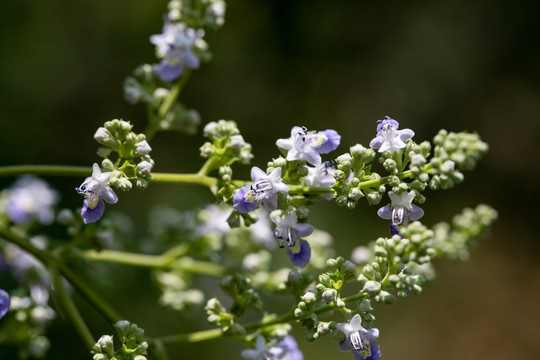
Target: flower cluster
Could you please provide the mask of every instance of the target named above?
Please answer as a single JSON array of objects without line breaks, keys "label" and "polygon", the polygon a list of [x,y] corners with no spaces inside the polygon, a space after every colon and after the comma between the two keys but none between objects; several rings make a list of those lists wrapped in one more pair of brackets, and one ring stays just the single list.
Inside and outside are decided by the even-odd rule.
[{"label": "flower cluster", "polygon": [[184,22],[167,22],[164,26],[161,34],[151,36],[150,40],[156,47],[156,53],[158,57],[163,59],[157,67],[157,73],[161,80],[168,82],[173,81],[183,74],[185,68],[196,69],[200,66],[200,61],[195,53],[198,49],[205,50],[206,44],[202,39],[204,35],[204,30],[196,30],[187,26]]}]

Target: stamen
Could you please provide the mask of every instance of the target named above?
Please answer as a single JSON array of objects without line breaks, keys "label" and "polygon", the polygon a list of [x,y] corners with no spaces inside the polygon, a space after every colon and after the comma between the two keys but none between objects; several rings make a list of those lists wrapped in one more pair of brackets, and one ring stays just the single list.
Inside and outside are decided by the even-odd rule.
[{"label": "stamen", "polygon": [[350,340],[353,347],[356,351],[360,350],[364,348],[364,341],[360,333],[360,331],[356,331],[350,334]]}]

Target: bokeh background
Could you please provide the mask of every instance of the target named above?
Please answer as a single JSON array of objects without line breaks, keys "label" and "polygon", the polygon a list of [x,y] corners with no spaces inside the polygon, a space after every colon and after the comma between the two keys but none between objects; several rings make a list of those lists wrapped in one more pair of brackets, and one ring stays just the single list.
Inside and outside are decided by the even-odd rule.
[{"label": "bokeh background", "polygon": [[[276,154],[275,139],[288,136],[292,125],[304,125],[311,129],[335,128],[342,136],[341,153],[356,143],[368,144],[375,134],[375,121],[388,115],[416,132],[415,140],[431,139],[439,129],[478,131],[491,148],[475,172],[466,174],[466,181],[451,192],[427,192],[425,224],[448,220],[464,207],[484,202],[496,207],[500,215],[489,240],[480,242],[467,263],[436,261],[438,280],[425,286],[423,295],[410,297],[391,306],[378,306],[376,313],[384,359],[536,359],[540,350],[540,281],[538,225],[538,145],[534,145],[540,133],[540,3],[536,0],[334,1],[310,0],[231,0],[228,5],[226,23],[220,31],[206,34],[214,59],[193,73],[181,101],[200,112],[204,123],[224,118],[236,120],[246,140],[254,145],[254,165],[262,167]],[[140,132],[145,127],[143,107],[131,106],[122,100],[122,82],[138,64],[154,61],[154,49],[147,38],[161,30],[166,1],[3,0],[0,5],[0,164],[57,164],[89,166],[97,160],[93,133],[103,122],[117,117],[132,121]],[[144,327],[148,334],[159,335],[209,327],[201,314],[187,319],[153,307],[159,294],[150,285],[148,272],[129,272],[122,283],[109,284],[106,295],[133,321]],[[387,224],[376,217],[376,209],[363,205],[351,212],[327,202],[314,210],[313,223],[333,234],[338,254],[348,257],[352,248],[386,234]],[[204,188],[156,184],[146,191],[121,194],[117,208],[144,225],[149,204],[165,203],[179,210],[202,206],[213,199]],[[201,166],[197,148],[204,142],[200,133],[192,138],[178,133],[159,133],[151,143],[157,172],[194,172]],[[59,318],[50,330],[53,345],[47,359],[90,359],[67,321]],[[193,359],[205,357],[240,358],[241,345],[226,340],[212,343],[171,347],[171,359]],[[307,359],[350,359],[352,355],[338,352],[330,337],[311,345],[302,340],[303,329],[294,332]],[[73,190],[82,178],[46,178],[63,195],[61,205],[74,208],[82,201]],[[95,331],[111,332],[109,324],[103,324],[82,301]],[[249,167],[237,166],[234,174],[247,178]],[[3,179],[0,184],[7,187],[14,179]]]}]

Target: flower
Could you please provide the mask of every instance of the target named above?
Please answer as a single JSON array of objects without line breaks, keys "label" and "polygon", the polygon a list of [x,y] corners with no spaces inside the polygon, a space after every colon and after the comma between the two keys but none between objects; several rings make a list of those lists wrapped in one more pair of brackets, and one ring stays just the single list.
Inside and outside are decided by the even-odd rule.
[{"label": "flower", "polygon": [[341,137],[336,131],[330,129],[316,133],[307,131],[307,128],[295,126],[291,131],[291,137],[288,139],[278,139],[276,143],[277,146],[288,151],[287,156],[287,161],[304,160],[313,165],[317,166],[321,164],[321,158],[320,154],[326,154],[336,149],[339,145]]},{"label": "flower", "polygon": [[[318,166],[314,167],[308,167],[308,174],[305,180],[306,185],[316,188],[331,188],[336,182],[334,175],[336,171],[333,161],[329,161],[323,163]],[[333,194],[322,194],[323,197],[328,200],[332,199]]]},{"label": "flower", "polygon": [[0,289],[0,319],[4,317],[8,311],[10,306],[10,297],[8,293],[2,289]]},{"label": "flower", "polygon": [[77,192],[85,197],[82,210],[81,211],[81,215],[85,224],[97,222],[102,217],[105,206],[103,200],[111,204],[115,203],[119,200],[117,196],[109,185],[111,174],[110,172],[102,173],[98,164],[94,162],[92,176],[85,179],[79,188],[76,188]]},{"label": "flower", "polygon": [[6,207],[7,214],[10,220],[17,224],[23,225],[36,221],[44,225],[48,225],[52,223],[54,219],[54,212],[52,207],[58,202],[59,198],[58,193],[49,187],[47,183],[33,176],[23,176],[13,185]]},{"label": "flower", "polygon": [[310,235],[314,231],[314,227],[312,225],[303,223],[299,224],[297,222],[297,216],[293,210],[282,217],[278,212],[272,212],[270,215],[270,219],[276,224],[276,228],[274,231],[274,236],[279,239],[280,247],[285,247],[284,242],[286,242],[288,247],[287,250],[288,255],[294,265],[301,267],[305,267],[309,261],[311,256],[311,249],[308,242],[299,238],[301,237]]},{"label": "flower", "polygon": [[339,348],[342,351],[352,351],[353,354],[356,360],[377,360],[381,359],[381,354],[379,346],[374,341],[379,337],[379,331],[375,328],[367,330],[361,324],[361,317],[357,313],[350,321],[349,323],[340,323],[336,324],[336,328],[340,331],[344,333],[346,337],[344,341],[340,343]]},{"label": "flower", "polygon": [[247,360],[303,360],[303,353],[299,350],[296,342],[292,336],[287,336],[278,344],[267,348],[266,340],[261,336],[258,336],[256,340],[255,349],[247,349],[242,351],[242,357]]},{"label": "flower", "polygon": [[390,151],[391,154],[406,146],[405,141],[413,137],[415,133],[409,129],[398,130],[399,124],[397,121],[385,115],[385,120],[377,120],[377,133],[375,138],[370,143],[370,147],[374,149],[378,149],[379,152]]},{"label": "flower", "polygon": [[219,206],[214,204],[210,204],[205,207],[202,213],[204,219],[202,223],[196,227],[195,234],[200,237],[212,234],[217,235],[221,235],[226,234],[232,230],[227,222],[227,220],[230,214],[230,209],[225,209]]},{"label": "flower", "polygon": [[251,170],[251,178],[254,183],[240,188],[234,196],[233,201],[233,206],[239,213],[247,213],[257,208],[262,202],[268,210],[275,210],[277,207],[277,192],[287,193],[289,189],[288,186],[281,182],[281,168],[276,168],[268,175],[258,167],[253,167]]},{"label": "flower", "polygon": [[412,204],[415,194],[412,190],[409,193],[397,194],[391,191],[388,194],[391,200],[391,204],[385,206],[379,209],[377,213],[382,219],[391,220],[391,229],[393,234],[397,233],[396,227],[404,225],[406,220],[414,221],[419,219],[424,215],[424,211],[419,207]]},{"label": "flower", "polygon": [[164,58],[158,66],[158,76],[164,81],[172,81],[178,78],[183,72],[185,67],[195,69],[200,66],[200,61],[194,53],[193,49],[198,41],[204,36],[204,30],[196,30],[187,26],[183,23],[165,23],[162,34],[152,35],[150,38],[150,42],[156,45],[156,51],[159,58]]}]

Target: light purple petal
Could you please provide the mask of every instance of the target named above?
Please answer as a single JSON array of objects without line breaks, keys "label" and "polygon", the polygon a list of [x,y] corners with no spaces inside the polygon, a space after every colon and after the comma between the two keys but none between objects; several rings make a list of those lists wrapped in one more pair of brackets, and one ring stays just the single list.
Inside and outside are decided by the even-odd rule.
[{"label": "light purple petal", "polygon": [[326,129],[328,130],[320,131],[319,134],[324,134],[327,138],[328,140],[321,145],[321,146],[316,149],[319,154],[327,154],[331,152],[332,151],[336,150],[340,143],[341,137],[336,131],[331,129]]},{"label": "light purple petal", "polygon": [[281,182],[277,183],[275,183],[273,184],[274,190],[274,192],[278,193],[278,192],[282,193],[286,193],[289,191],[289,187],[285,184]]},{"label": "light purple petal", "polygon": [[382,145],[384,143],[384,139],[381,137],[377,137],[373,139],[372,140],[370,143],[370,147],[374,149],[379,149]]},{"label": "light purple petal", "polygon": [[94,223],[98,221],[103,215],[105,208],[105,206],[103,200],[99,200],[95,208],[89,208],[87,203],[87,199],[86,198],[83,202],[83,206],[81,210],[81,216],[85,224]]},{"label": "light purple petal", "polygon": [[365,338],[370,341],[372,341],[376,340],[379,336],[379,331],[377,328],[373,328],[365,331]]},{"label": "light purple petal", "polygon": [[252,185],[250,184],[240,188],[235,194],[233,198],[233,208],[241,213],[247,213],[256,209],[260,205],[260,201],[246,201],[245,197],[246,193],[250,190]]},{"label": "light purple petal", "polygon": [[304,160],[311,164],[315,166],[319,166],[321,164],[322,160],[320,154],[313,149],[313,151],[305,152],[301,154],[300,159]]},{"label": "light purple petal", "polygon": [[399,136],[399,138],[403,141],[405,141],[413,137],[416,134],[410,129],[405,129],[401,130],[398,130],[397,132]]},{"label": "light purple petal", "polygon": [[0,289],[0,319],[4,317],[8,311],[10,306],[10,297],[8,293],[2,289]]},{"label": "light purple petal", "polygon": [[200,67],[200,63],[199,59],[196,56],[191,50],[188,50],[183,53],[183,60],[186,66],[192,69],[196,69]]},{"label": "light purple petal", "polygon": [[409,210],[408,218],[412,221],[415,221],[419,219],[424,215],[424,210],[419,207],[415,205],[410,205]]},{"label": "light purple petal", "polygon": [[181,63],[179,63],[174,65],[170,65],[166,60],[163,60],[159,66],[158,72],[158,76],[159,76],[161,80],[168,82],[172,81],[176,79],[183,73],[184,67]]},{"label": "light purple petal", "polygon": [[286,150],[290,150],[293,146],[292,140],[290,139],[279,139],[276,141],[276,145],[281,148]]},{"label": "light purple petal", "polygon": [[276,167],[278,168],[274,168],[268,177],[269,179],[272,183],[276,183],[280,181],[281,179],[282,170],[281,167]]},{"label": "light purple petal", "polygon": [[108,203],[111,204],[115,204],[118,200],[118,198],[114,191],[110,187],[105,187],[100,195],[100,197]]},{"label": "light purple petal", "polygon": [[264,179],[268,178],[268,176],[264,171],[259,168],[255,166],[251,168],[251,178],[253,182],[257,182]]},{"label": "light purple petal", "polygon": [[344,352],[348,352],[354,349],[348,337],[344,340],[344,341],[339,344],[339,350]]},{"label": "light purple petal", "polygon": [[391,207],[390,205],[386,205],[378,210],[377,213],[382,219],[391,220],[392,218],[392,212]]},{"label": "light purple petal", "polygon": [[302,237],[307,236],[313,233],[314,229],[314,227],[310,224],[304,223],[300,223],[295,226],[295,230],[297,231],[297,235],[298,237]]},{"label": "light purple petal", "polygon": [[277,194],[273,193],[271,197],[263,199],[263,202],[266,208],[271,211],[276,210],[277,206]]},{"label": "light purple petal", "polygon": [[295,266],[302,267],[302,268],[306,266],[309,262],[311,255],[311,249],[309,244],[306,240],[300,239],[299,242],[300,247],[300,251],[298,253],[294,254],[293,254],[291,250],[287,248],[287,253],[292,262]]}]

